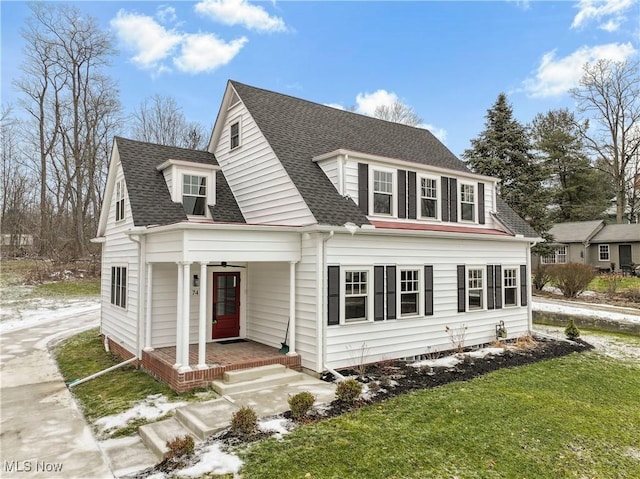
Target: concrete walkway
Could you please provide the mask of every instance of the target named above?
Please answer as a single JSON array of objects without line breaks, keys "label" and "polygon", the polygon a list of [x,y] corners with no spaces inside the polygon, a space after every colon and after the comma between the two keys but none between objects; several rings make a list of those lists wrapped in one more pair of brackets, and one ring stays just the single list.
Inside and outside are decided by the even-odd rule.
[{"label": "concrete walkway", "polygon": [[113,478],[112,473],[90,430],[65,384],[47,347],[50,342],[99,325],[99,305],[95,301],[71,309],[66,313],[62,310],[51,311],[52,320],[44,319],[36,324],[26,321],[24,325],[14,325],[10,328],[3,328],[0,338],[0,393],[1,397],[0,418],[0,478]]}]

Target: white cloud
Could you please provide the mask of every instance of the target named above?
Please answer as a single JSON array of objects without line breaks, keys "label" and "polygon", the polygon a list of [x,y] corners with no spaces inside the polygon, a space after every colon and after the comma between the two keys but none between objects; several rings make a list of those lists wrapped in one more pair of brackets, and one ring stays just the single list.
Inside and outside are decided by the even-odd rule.
[{"label": "white cloud", "polygon": [[446,143],[447,136],[448,134],[447,130],[435,126],[430,124],[422,124],[417,127],[429,130],[433,135],[441,141],[441,142]]},{"label": "white cloud", "polygon": [[367,115],[372,116],[378,106],[391,106],[394,102],[399,100],[396,94],[382,89],[380,89],[372,93],[359,93],[356,98],[357,112]]},{"label": "white cloud", "polygon": [[227,43],[219,39],[214,34],[193,34],[185,37],[180,56],[174,59],[175,65],[182,71],[192,73],[197,73],[213,70],[218,67],[227,64],[238,54],[240,50],[247,41],[245,36]]},{"label": "white cloud", "polygon": [[[244,36],[227,43],[212,34],[200,33],[194,34],[179,32],[172,29],[167,29],[149,16],[132,13],[120,10],[115,18],[111,20],[111,24],[124,48],[134,53],[132,61],[141,68],[152,71],[156,74],[170,70],[168,64],[172,60],[174,65],[183,72],[196,73],[213,70],[218,67],[226,64],[237,55],[247,41]],[[171,8],[157,11],[165,16],[171,13]]]},{"label": "white cloud", "polygon": [[632,7],[637,0],[580,0],[576,6],[579,10],[572,23],[571,28],[579,28],[593,20],[599,21],[611,16],[615,16],[615,22],[619,25],[626,18],[621,14]]},{"label": "white cloud", "polygon": [[611,19],[605,23],[600,25],[599,26],[598,28],[606,31],[611,32],[610,33],[618,30],[623,20],[619,17],[615,18],[617,19]]},{"label": "white cloud", "polygon": [[336,103],[326,103],[325,106],[327,106],[341,110],[345,110],[345,107],[340,104]]},{"label": "white cloud", "polygon": [[285,22],[280,18],[275,16],[271,16],[265,11],[263,7],[250,4],[245,0],[202,0],[195,5],[196,12],[207,16],[226,25],[242,25],[248,29],[263,32],[279,32],[286,31]]},{"label": "white cloud", "polygon": [[556,50],[544,54],[534,77],[526,79],[523,83],[524,89],[530,97],[547,97],[561,95],[577,85],[583,73],[582,69],[585,63],[597,61],[601,59],[608,59],[614,61],[624,61],[636,53],[635,49],[630,42],[627,43],[613,43],[591,47],[584,46],[564,58],[556,58]]},{"label": "white cloud", "polygon": [[150,17],[120,10],[114,19],[110,22],[122,44],[129,50],[134,51],[133,62],[144,69],[162,69],[161,61],[171,54],[172,50],[182,41],[182,35],[166,29]]},{"label": "white cloud", "polygon": [[170,23],[175,21],[177,17],[176,16],[176,12],[175,8],[167,5],[163,5],[157,8],[156,17],[163,23]]}]

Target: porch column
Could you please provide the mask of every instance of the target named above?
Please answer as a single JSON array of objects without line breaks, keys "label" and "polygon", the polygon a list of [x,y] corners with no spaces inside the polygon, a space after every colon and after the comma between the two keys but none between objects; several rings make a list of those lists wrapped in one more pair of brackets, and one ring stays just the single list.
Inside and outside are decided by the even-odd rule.
[{"label": "porch column", "polygon": [[182,354],[180,362],[183,368],[188,368],[189,364],[190,312],[191,275],[191,267],[190,269],[191,262],[185,262],[183,268],[183,278],[182,287],[183,285],[182,293],[183,297],[182,306]]},{"label": "porch column", "polygon": [[177,284],[177,294],[176,317],[176,361],[173,368],[178,369],[182,365],[181,361],[182,357],[182,349],[183,345],[182,338],[183,326],[182,328],[183,306],[183,293],[184,295],[183,281],[184,277],[183,272],[183,263],[178,261],[177,266],[178,273]]},{"label": "porch column", "polygon": [[152,327],[151,323],[152,317],[151,311],[152,305],[152,276],[153,270],[152,263],[147,263],[146,268],[146,280],[147,278],[146,287],[146,297],[145,320],[145,331],[144,350],[147,351],[153,350],[152,345],[151,335]]},{"label": "porch column", "polygon": [[289,351],[286,355],[297,355],[295,348],[296,340],[296,320],[295,316],[296,306],[295,296],[296,292],[296,271],[295,273],[296,262],[290,261],[290,277],[289,300]]},{"label": "porch column", "polygon": [[206,304],[208,290],[207,281],[207,263],[200,263],[200,279],[199,302],[199,328],[198,351],[198,363],[197,367],[200,369],[207,369],[206,358],[206,310],[207,302]]}]

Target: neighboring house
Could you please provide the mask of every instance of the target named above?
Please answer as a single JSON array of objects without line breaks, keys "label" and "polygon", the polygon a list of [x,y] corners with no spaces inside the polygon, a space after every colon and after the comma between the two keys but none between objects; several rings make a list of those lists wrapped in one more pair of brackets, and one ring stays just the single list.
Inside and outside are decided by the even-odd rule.
[{"label": "neighboring house", "polygon": [[[510,337],[527,333],[531,328],[530,271],[530,246],[539,236],[496,195],[498,179],[474,174],[428,131],[355,114],[231,81],[227,86],[206,153],[115,138],[97,239],[103,246],[101,330],[109,347],[125,357],[137,356],[144,368],[178,390],[205,385],[226,370],[277,362],[318,373],[355,364],[420,355],[453,348],[446,328],[463,333],[466,347],[494,341],[497,327],[503,320]],[[290,349],[286,356],[277,352],[284,340]]]},{"label": "neighboring house", "polygon": [[629,272],[633,266],[640,262],[640,224],[606,224],[602,220],[594,221],[572,222],[555,224],[549,232],[552,237],[555,250],[553,254],[540,258],[534,258],[534,264],[576,263],[589,264],[601,271],[620,271]]}]

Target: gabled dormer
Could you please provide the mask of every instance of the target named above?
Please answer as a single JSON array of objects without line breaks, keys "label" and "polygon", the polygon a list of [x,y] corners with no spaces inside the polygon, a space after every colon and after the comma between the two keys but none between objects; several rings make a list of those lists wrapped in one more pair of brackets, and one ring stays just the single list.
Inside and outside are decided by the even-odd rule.
[{"label": "gabled dormer", "polygon": [[210,207],[216,206],[216,172],[220,167],[212,164],[198,163],[175,159],[169,159],[156,167],[163,175],[173,203],[181,203],[189,220],[211,219]]}]

